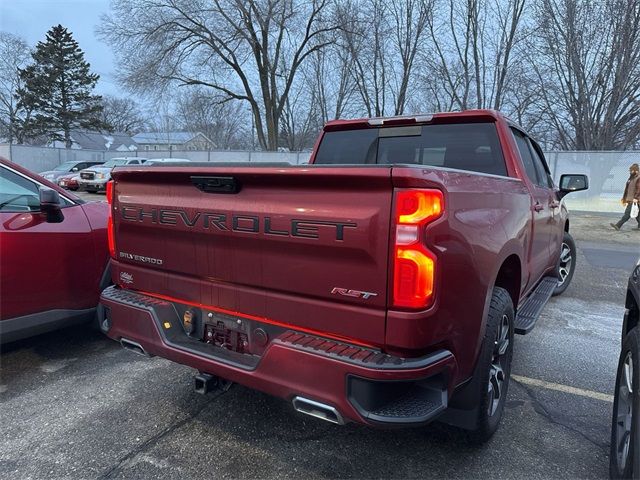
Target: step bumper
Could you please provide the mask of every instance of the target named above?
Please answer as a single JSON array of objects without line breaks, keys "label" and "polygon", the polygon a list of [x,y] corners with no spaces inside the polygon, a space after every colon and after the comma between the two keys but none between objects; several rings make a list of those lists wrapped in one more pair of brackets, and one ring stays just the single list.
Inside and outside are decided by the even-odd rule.
[{"label": "step bumper", "polygon": [[[139,344],[146,354],[155,355],[290,401],[297,397],[302,397],[334,407],[345,420],[380,426],[396,426],[426,424],[438,417],[446,409],[448,399],[453,391],[457,364],[451,352],[441,349],[419,358],[405,359],[385,354],[373,349],[285,328],[274,328],[254,320],[242,319],[247,332],[267,331],[270,339],[263,349],[241,353],[203,342],[201,338],[192,338],[185,332],[179,314],[185,306],[139,293],[110,286],[103,292],[98,314],[102,330],[111,338],[117,341],[125,340]],[[256,338],[248,336],[250,351]]]}]

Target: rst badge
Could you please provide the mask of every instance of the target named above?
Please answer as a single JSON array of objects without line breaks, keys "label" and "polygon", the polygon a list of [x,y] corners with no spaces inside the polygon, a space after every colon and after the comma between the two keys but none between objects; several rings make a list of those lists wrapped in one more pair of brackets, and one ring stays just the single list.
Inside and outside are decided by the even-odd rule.
[{"label": "rst badge", "polygon": [[369,298],[377,296],[377,293],[367,292],[344,288],[334,287],[330,293],[355,298],[369,299]]}]

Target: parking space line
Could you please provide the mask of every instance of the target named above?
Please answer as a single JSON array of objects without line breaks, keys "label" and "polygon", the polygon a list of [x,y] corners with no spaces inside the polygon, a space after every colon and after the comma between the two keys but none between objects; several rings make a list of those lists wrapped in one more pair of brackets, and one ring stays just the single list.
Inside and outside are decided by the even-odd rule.
[{"label": "parking space line", "polygon": [[613,395],[593,391],[545,381],[543,380],[535,379],[512,374],[511,377],[518,382],[528,385],[571,394],[608,402],[612,403],[614,398]]}]

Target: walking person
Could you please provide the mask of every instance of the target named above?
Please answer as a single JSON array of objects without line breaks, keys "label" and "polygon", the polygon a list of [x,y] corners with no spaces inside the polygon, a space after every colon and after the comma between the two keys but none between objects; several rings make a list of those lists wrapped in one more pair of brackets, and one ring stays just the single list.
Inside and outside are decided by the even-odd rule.
[{"label": "walking person", "polygon": [[[634,163],[629,167],[630,176],[626,183],[624,193],[621,202],[626,208],[623,217],[616,223],[611,223],[611,225],[614,229],[619,230],[625,222],[626,223],[631,217],[631,211],[634,204],[638,204],[640,197],[640,168],[638,164]],[[640,214],[636,218],[638,225],[635,229],[640,231]]]}]

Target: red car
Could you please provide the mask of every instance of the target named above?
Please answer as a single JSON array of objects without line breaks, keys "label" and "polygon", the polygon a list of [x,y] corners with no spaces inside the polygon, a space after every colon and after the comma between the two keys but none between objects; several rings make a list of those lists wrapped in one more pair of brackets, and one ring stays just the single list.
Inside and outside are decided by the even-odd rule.
[{"label": "red car", "polygon": [[80,175],[78,171],[73,173],[64,175],[58,178],[57,182],[59,186],[65,189],[73,191],[77,191],[79,188],[78,180]]},{"label": "red car", "polygon": [[563,196],[589,187],[585,175],[563,175],[555,186],[539,145],[519,127],[497,112],[480,110],[405,117],[336,121],[326,124],[308,166],[197,163],[115,169],[106,194],[112,206],[109,228],[114,284],[102,293],[99,325],[109,336],[137,353],[157,355],[198,369],[194,387],[203,393],[232,381],[290,400],[297,411],[335,423],[357,422],[375,426],[423,425],[436,419],[472,430],[475,441],[486,441],[497,429],[506,401],[515,333],[530,333],[549,298],[566,290],[575,271],[576,253]]},{"label": "red car", "polygon": [[[87,203],[56,185],[25,169],[0,157],[0,343],[5,343],[94,318],[101,290],[109,284],[107,233],[108,206],[102,202]],[[73,262],[73,258],[82,258],[83,262]]]}]

